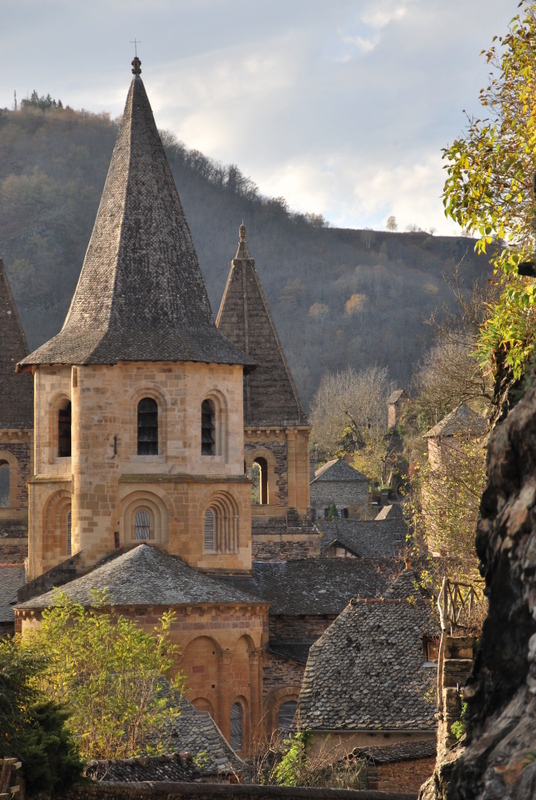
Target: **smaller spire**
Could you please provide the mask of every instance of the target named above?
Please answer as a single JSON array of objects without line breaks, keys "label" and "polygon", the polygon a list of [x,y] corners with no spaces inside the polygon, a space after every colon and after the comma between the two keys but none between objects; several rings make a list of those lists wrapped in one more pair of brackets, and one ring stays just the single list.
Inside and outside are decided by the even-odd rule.
[{"label": "smaller spire", "polygon": [[141,69],[141,61],[136,55],[131,63],[132,63],[132,73],[135,75],[140,75],[142,70]]},{"label": "smaller spire", "polygon": [[246,227],[243,221],[239,227],[239,242],[237,251],[235,259],[244,259],[251,260],[248,250],[246,239]]}]

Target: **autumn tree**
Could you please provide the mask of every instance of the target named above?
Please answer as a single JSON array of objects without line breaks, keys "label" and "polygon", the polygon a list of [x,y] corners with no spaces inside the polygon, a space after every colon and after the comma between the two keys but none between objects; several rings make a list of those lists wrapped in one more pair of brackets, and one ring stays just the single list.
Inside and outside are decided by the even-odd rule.
[{"label": "autumn tree", "polygon": [[146,632],[135,623],[109,610],[106,596],[96,593],[94,607],[86,609],[58,591],[54,604],[43,612],[39,626],[25,633],[19,644],[23,652],[30,652],[42,657],[44,667],[35,678],[36,687],[46,696],[70,711],[69,727],[78,740],[81,753],[86,759],[101,758],[120,758],[160,752],[165,749],[173,721],[180,713],[178,701],[182,684],[181,673],[170,683],[164,679],[172,667],[177,654],[177,647],[170,642],[169,630],[173,614],[164,614],[154,632]]},{"label": "autumn tree", "polygon": [[345,456],[350,457],[358,470],[366,472],[368,477],[382,484],[385,480],[384,469],[388,447],[385,437],[387,430],[387,400],[389,388],[386,368],[373,367],[359,373],[351,368],[342,372],[324,374],[313,403],[310,417],[313,428],[311,436],[312,446],[320,459]]},{"label": "autumn tree", "polygon": [[395,215],[390,215],[387,220],[386,223],[386,229],[391,232],[394,232],[398,230],[398,226]]},{"label": "autumn tree", "polygon": [[[490,253],[501,287],[501,292],[479,334],[478,343],[482,360],[492,362],[495,370],[497,395],[522,377],[533,355],[536,331],[534,280],[519,273],[520,264],[531,257],[534,249],[535,207],[533,191],[536,151],[536,6],[527,0],[521,0],[522,11],[511,21],[507,35],[494,38],[492,46],[484,54],[492,69],[488,85],[480,91],[480,102],[484,113],[482,118],[469,119],[467,132],[444,151],[447,173],[444,196],[445,212],[462,227],[478,236],[478,251]],[[509,401],[497,399],[506,411]]]}]

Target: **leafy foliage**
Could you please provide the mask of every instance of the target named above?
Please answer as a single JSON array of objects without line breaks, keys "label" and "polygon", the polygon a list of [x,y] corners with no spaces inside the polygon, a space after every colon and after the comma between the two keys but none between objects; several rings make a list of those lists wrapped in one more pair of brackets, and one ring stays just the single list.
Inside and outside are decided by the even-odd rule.
[{"label": "leafy foliage", "polygon": [[38,685],[38,676],[46,665],[46,656],[29,648],[22,648],[12,639],[5,638],[0,641],[0,757],[17,756],[22,762],[22,772],[29,794],[39,791],[60,791],[66,788],[81,775],[83,765],[78,754],[78,748],[65,724],[68,714],[58,704],[46,700]]},{"label": "leafy foliage", "polygon": [[494,37],[494,43],[484,55],[493,68],[488,86],[480,91],[480,101],[486,115],[484,119],[470,119],[467,132],[443,152],[448,162],[444,198],[446,213],[464,228],[478,234],[477,249],[484,253],[496,240],[501,245],[492,249],[491,259],[499,277],[502,291],[480,333],[478,342],[483,361],[492,361],[497,369],[503,366],[510,370],[514,380],[518,380],[525,370],[534,350],[536,329],[534,280],[518,275],[518,264],[531,256],[534,248],[535,208],[531,180],[535,169],[536,135],[536,107],[534,101],[536,89],[536,6],[527,0],[522,0],[523,12],[514,17],[505,37]]},{"label": "leafy foliage", "polygon": [[40,626],[27,633],[21,641],[22,651],[37,654],[43,658],[44,668],[34,678],[35,686],[52,700],[65,706],[70,712],[69,727],[80,742],[80,750],[85,758],[119,758],[163,751],[171,730],[171,724],[180,712],[178,702],[174,702],[173,691],[178,695],[182,686],[182,677],[180,673],[173,679],[170,698],[167,682],[162,678],[172,668],[178,649],[170,641],[169,630],[174,614],[165,613],[153,633],[147,633],[133,622],[120,615],[116,616],[105,610],[106,596],[96,592],[94,607],[87,610],[58,591],[54,605],[43,611]]}]

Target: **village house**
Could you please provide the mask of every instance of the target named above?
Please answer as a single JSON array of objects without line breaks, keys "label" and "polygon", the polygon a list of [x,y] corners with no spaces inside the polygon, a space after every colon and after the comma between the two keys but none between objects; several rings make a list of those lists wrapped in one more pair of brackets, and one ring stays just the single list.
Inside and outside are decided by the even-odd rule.
[{"label": "village house", "polygon": [[348,517],[350,513],[355,513],[360,509],[366,508],[369,498],[369,479],[343,459],[334,459],[327,462],[316,471],[310,485],[311,508],[314,509],[316,519],[326,518],[333,503],[341,516]]}]

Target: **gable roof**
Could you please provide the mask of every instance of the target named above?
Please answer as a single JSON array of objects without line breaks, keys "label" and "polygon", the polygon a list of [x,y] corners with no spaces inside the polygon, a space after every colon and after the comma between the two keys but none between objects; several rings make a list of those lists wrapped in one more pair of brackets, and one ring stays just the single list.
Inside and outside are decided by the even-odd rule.
[{"label": "gable roof", "polygon": [[15,370],[17,363],[29,353],[25,335],[3,263],[0,258],[0,428],[15,429],[28,429],[33,427],[33,380],[31,376],[25,376],[17,375]]},{"label": "gable roof", "polygon": [[408,399],[408,395],[404,389],[400,389],[398,390],[394,390],[390,395],[388,399],[388,404],[395,404],[401,399]]},{"label": "gable roof", "polygon": [[112,364],[121,361],[192,361],[254,365],[254,361],[243,353],[216,329],[208,297],[189,229],[140,75],[140,61],[136,58],[133,62],[135,74],[131,84],[96,219],[76,290],[63,327],[59,334],[20,362],[22,366],[38,364]]},{"label": "gable roof", "polygon": [[5,622],[12,622],[14,619],[14,611],[13,606],[16,600],[17,594],[17,590],[24,585],[25,579],[25,570],[23,566],[14,566],[2,565],[0,568],[0,623]]},{"label": "gable roof", "polygon": [[[111,558],[107,557],[88,573],[63,585],[61,589],[69,598],[85,606],[93,604],[91,590],[107,590],[111,603],[116,606],[135,605],[186,605],[198,603],[237,604],[250,604],[259,602],[241,590],[200,572],[187,565],[178,557],[145,543]],[[53,590],[17,604],[17,608],[44,608],[54,603],[55,592]]]},{"label": "gable roof", "polygon": [[324,464],[319,469],[315,471],[315,477],[311,483],[329,481],[340,481],[369,482],[368,478],[350,465],[345,459],[333,459]]},{"label": "gable roof", "polygon": [[368,559],[347,559],[309,558],[284,562],[253,562],[253,577],[221,577],[220,580],[255,596],[261,601],[270,603],[270,615],[294,615],[339,614],[351,598],[357,595],[364,597],[380,597],[390,584],[393,562]]},{"label": "gable roof", "polygon": [[462,403],[445,417],[424,435],[425,437],[454,436],[458,434],[468,434],[474,436],[484,435],[488,427],[485,419],[470,409],[466,404]]},{"label": "gable roof", "polygon": [[232,262],[217,318],[216,324],[221,333],[242,350],[259,365],[257,369],[244,378],[244,425],[278,425],[296,423],[306,424],[307,420],[269,308],[267,300],[252,258],[249,254],[246,241],[246,229],[243,223],[240,227],[240,239],[236,255]]},{"label": "gable roof", "polygon": [[365,558],[392,558],[397,556],[405,545],[407,532],[407,524],[402,517],[389,517],[382,520],[335,519],[331,522],[318,521],[317,525],[323,534],[321,548],[322,552],[332,545],[337,541],[347,547],[352,553]]},{"label": "gable roof", "polygon": [[422,642],[424,636],[436,634],[439,629],[432,619],[429,604],[396,600],[352,600],[344,610],[311,648],[305,672],[298,704],[300,724],[313,730],[366,730],[433,731],[435,727],[435,703],[427,702],[426,693],[434,689],[437,670],[425,666]]}]

